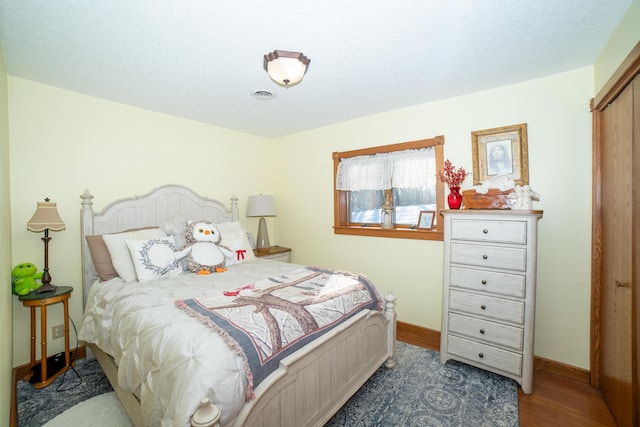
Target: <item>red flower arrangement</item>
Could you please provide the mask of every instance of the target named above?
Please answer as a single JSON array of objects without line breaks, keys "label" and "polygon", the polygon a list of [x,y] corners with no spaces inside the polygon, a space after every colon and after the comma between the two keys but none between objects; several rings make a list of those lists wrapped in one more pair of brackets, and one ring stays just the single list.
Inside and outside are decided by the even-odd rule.
[{"label": "red flower arrangement", "polygon": [[468,174],[463,167],[456,169],[453,165],[450,160],[447,159],[445,162],[443,171],[438,172],[437,176],[441,181],[446,183],[449,188],[456,187],[460,187],[462,183],[465,179]]}]

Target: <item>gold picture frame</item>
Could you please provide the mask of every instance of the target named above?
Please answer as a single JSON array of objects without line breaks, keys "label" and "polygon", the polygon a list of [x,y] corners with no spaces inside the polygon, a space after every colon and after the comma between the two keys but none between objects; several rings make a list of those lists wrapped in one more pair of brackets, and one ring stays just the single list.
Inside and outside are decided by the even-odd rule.
[{"label": "gold picture frame", "polygon": [[498,175],[506,175],[513,179],[517,185],[528,185],[528,158],[527,135],[527,123],[509,126],[489,129],[472,132],[473,176],[474,185],[478,185]]},{"label": "gold picture frame", "polygon": [[429,230],[433,228],[436,211],[420,211],[417,227],[419,229],[425,230]]}]

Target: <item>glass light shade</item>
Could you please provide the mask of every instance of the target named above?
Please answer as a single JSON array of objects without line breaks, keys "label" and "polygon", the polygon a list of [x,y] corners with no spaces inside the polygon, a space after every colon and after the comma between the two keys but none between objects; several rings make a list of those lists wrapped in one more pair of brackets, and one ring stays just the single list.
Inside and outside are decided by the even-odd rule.
[{"label": "glass light shade", "polygon": [[292,52],[280,50],[276,50],[264,56],[264,67],[271,79],[280,86],[287,87],[294,86],[301,82],[307,70],[310,60],[301,53],[297,52]]}]

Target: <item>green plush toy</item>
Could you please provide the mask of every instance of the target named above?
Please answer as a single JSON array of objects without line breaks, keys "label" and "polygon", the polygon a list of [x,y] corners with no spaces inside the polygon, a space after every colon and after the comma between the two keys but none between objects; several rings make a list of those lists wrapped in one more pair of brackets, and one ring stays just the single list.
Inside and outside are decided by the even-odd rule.
[{"label": "green plush toy", "polygon": [[31,263],[22,263],[15,266],[12,271],[12,287],[13,293],[20,296],[29,294],[29,293],[38,289],[42,286],[42,283],[36,282],[42,278],[43,272],[37,272],[37,267]]}]

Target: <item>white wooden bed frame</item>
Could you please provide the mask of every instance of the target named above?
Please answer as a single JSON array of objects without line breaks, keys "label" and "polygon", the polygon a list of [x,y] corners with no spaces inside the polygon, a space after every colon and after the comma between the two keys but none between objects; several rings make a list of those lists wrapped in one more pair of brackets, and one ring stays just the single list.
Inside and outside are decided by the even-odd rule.
[{"label": "white wooden bed frame", "polygon": [[[245,404],[232,426],[293,426],[323,426],[370,377],[382,364],[391,369],[394,365],[396,330],[395,297],[390,293],[385,298],[385,312],[369,311],[363,312],[282,361],[279,368],[255,389],[255,398]],[[83,300],[85,304],[89,290],[97,277],[86,241],[85,236],[110,233],[138,227],[159,226],[180,215],[184,218],[208,220],[214,222],[238,221],[239,215],[237,197],[232,196],[230,209],[218,201],[201,197],[184,186],[168,185],[156,189],[145,195],[115,201],[99,212],[92,211],[92,196],[87,189],[81,196],[82,202],[81,216],[83,280]],[[88,344],[107,376],[128,414],[137,427],[145,426],[138,399],[131,393],[118,386],[116,365],[111,357],[92,344]]]}]

